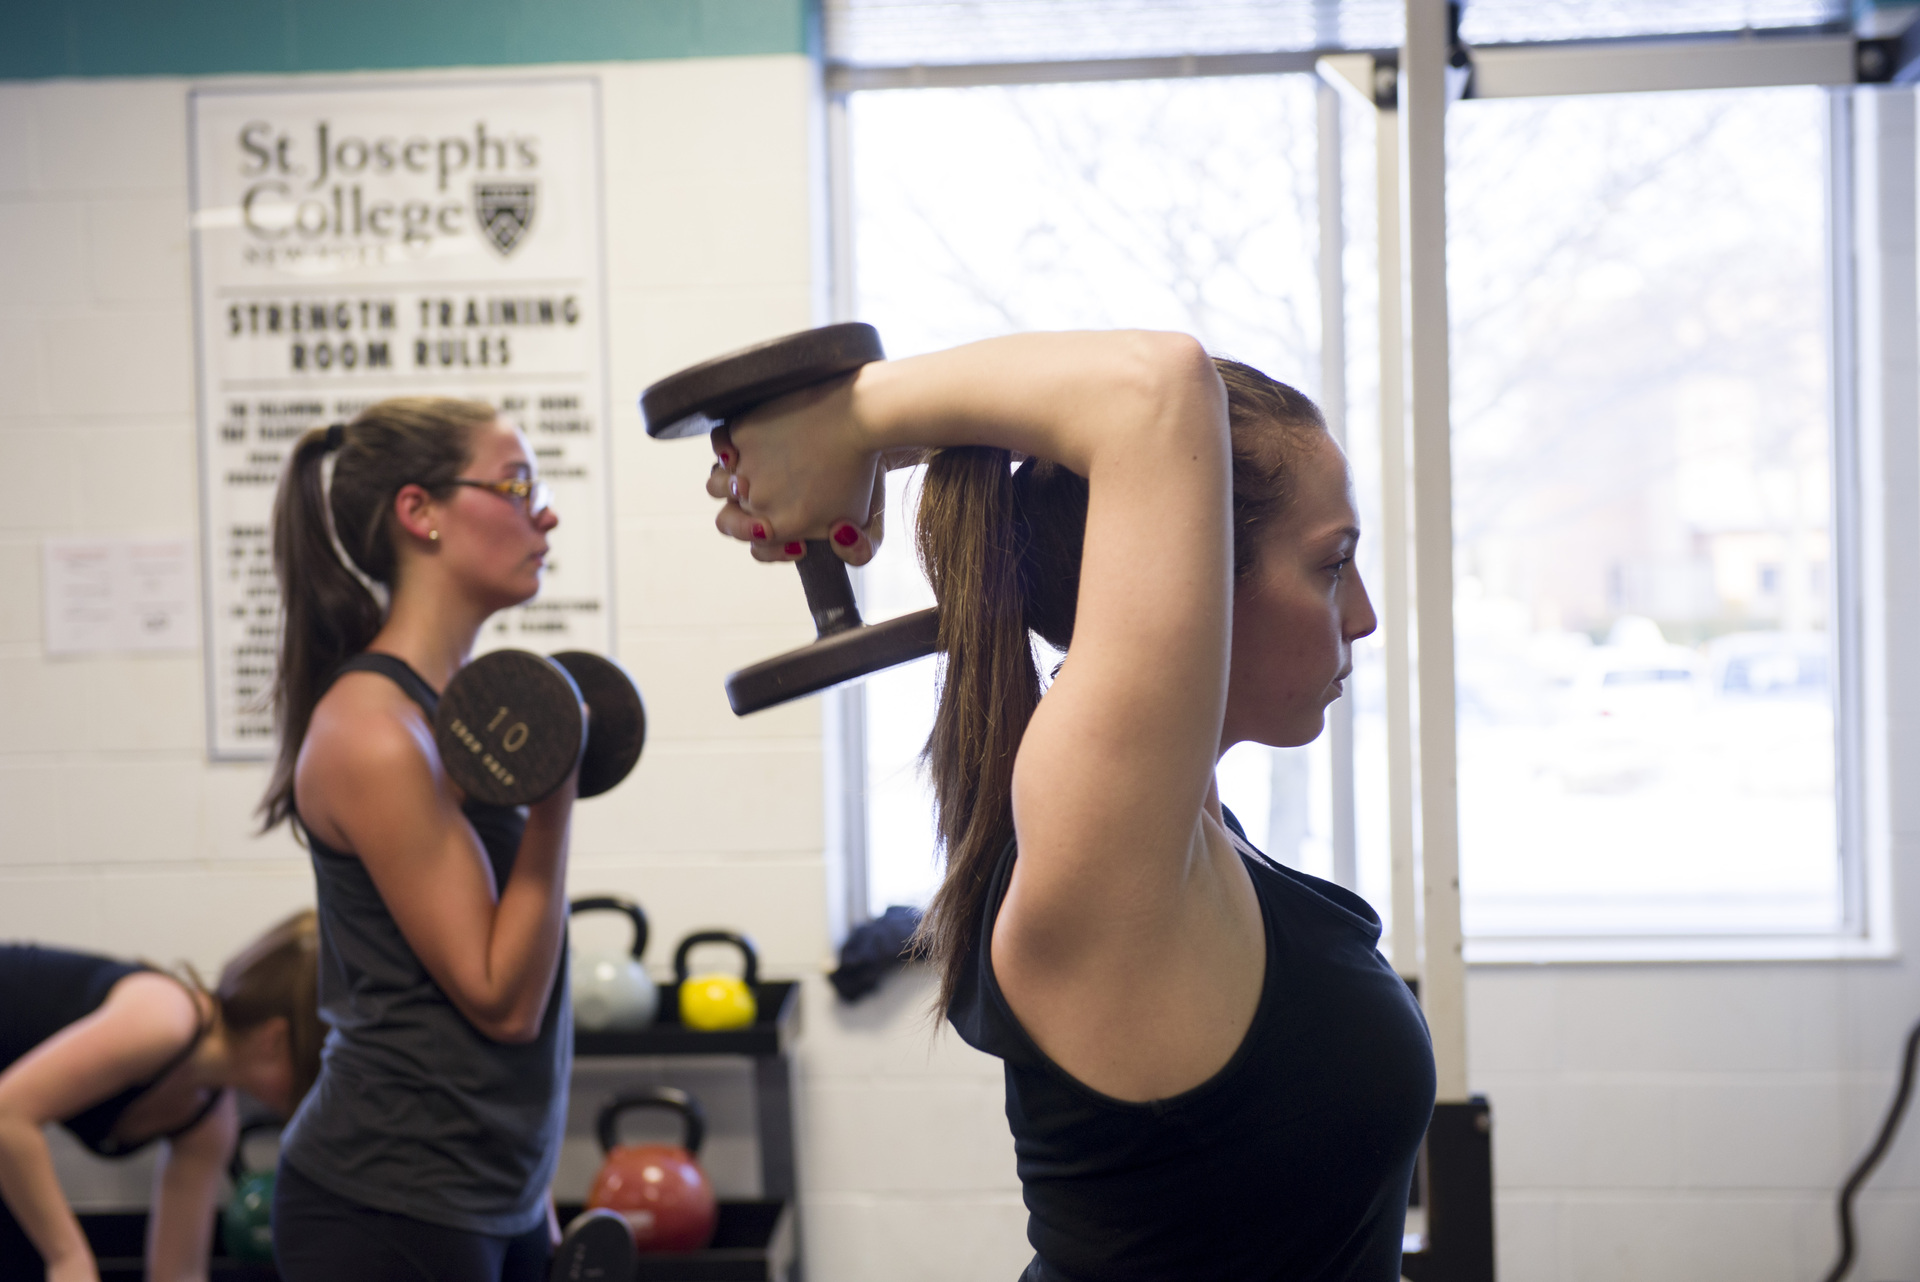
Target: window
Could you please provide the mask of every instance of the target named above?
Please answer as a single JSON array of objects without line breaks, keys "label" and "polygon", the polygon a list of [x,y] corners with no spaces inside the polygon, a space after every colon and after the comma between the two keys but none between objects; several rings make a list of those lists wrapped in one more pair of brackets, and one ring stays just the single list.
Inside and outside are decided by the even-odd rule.
[{"label": "window", "polygon": [[1832,429],[1827,333],[1826,94],[1814,88],[1459,103],[1449,115],[1449,294],[1452,334],[1458,744],[1463,920],[1469,936],[1830,933],[1841,924],[1829,584]]}]

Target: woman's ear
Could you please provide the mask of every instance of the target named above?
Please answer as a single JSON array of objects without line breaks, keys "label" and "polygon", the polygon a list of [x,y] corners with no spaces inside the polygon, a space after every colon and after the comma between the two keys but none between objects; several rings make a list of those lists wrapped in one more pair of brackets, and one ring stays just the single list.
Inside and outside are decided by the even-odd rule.
[{"label": "woman's ear", "polygon": [[414,482],[400,488],[393,501],[393,513],[398,524],[405,533],[423,542],[437,539],[438,503],[425,488]]}]

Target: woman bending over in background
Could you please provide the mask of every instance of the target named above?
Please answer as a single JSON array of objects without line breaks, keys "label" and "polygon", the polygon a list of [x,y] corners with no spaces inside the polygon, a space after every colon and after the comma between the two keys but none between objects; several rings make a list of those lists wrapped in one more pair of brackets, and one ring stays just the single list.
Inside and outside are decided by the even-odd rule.
[{"label": "woman bending over in background", "polygon": [[[525,810],[469,802],[443,772],[430,722],[440,691],[468,659],[480,629],[494,613],[532,598],[540,586],[548,535],[557,524],[524,437],[483,403],[399,398],[372,405],[349,423],[307,433],[294,448],[275,503],[274,553],[285,618],[274,697],[280,750],[262,810],[267,828],[290,819],[312,852],[320,926],[320,1011],[330,1030],[317,1083],[283,1136],[273,1216],[276,1263],[285,1282],[399,1277],[467,1281],[544,1278],[551,1230],[548,1190],[563,1133],[573,1041],[564,952],[566,855],[576,778]],[[384,609],[362,577],[386,589]]]},{"label": "woman bending over in background", "polygon": [[0,1259],[15,1257],[22,1229],[54,1282],[95,1282],[100,1275],[79,1223],[60,1188],[42,1127],[58,1121],[93,1152],[115,1159],[162,1141],[146,1243],[147,1275],[156,1282],[208,1277],[214,1209],[239,1130],[234,1087],[283,1117],[291,1113],[318,1073],[321,1030],[315,1010],[315,915],[306,910],[276,926],[225,965],[214,991],[141,963],[31,945],[0,945],[0,1193],[5,1200],[0,1236],[16,1240],[14,1253],[0,1243]]},{"label": "woman bending over in background", "polygon": [[[728,500],[717,523],[765,560],[785,559],[790,540],[829,538],[855,563],[872,553],[865,523],[888,455],[932,449],[918,518],[918,546],[938,602],[945,668],[929,758],[947,867],[920,934],[941,977],[941,1008],[968,1042],[1001,1058],[1038,1282],[1184,1278],[1396,1282],[1412,1165],[1434,1102],[1432,1053],[1416,1003],[1376,948],[1381,922],[1360,897],[1260,856],[1216,799],[1214,764],[1236,742],[1301,745],[1316,737],[1374,615],[1352,564],[1358,533],[1344,459],[1310,400],[1243,365],[1213,360],[1184,335],[1028,334],[871,366],[835,384],[790,395],[717,432],[709,493]],[[1068,653],[1043,697],[1029,632]]]}]

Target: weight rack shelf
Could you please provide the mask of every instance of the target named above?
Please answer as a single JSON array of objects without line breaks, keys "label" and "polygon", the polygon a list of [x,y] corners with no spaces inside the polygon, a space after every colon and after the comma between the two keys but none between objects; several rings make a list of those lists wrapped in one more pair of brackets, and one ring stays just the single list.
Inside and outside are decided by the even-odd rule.
[{"label": "weight rack shelf", "polygon": [[[778,1201],[721,1201],[714,1242],[701,1251],[642,1253],[638,1258],[632,1282],[784,1282],[793,1277],[796,1258],[796,1218],[790,1203]],[[578,1204],[561,1204],[556,1208],[563,1224],[582,1209]]]},{"label": "weight rack shelf", "polygon": [[[780,1282],[791,1277],[796,1258],[795,1217],[790,1204],[782,1201],[720,1202],[715,1242],[703,1251],[644,1254],[639,1258],[632,1282]],[[145,1282],[143,1251],[147,1217],[145,1212],[83,1212],[79,1218],[98,1260],[101,1282]],[[245,1263],[216,1255],[210,1262],[210,1282],[278,1282],[272,1265]],[[0,1278],[36,1277],[41,1266],[37,1256],[0,1255]],[[563,1224],[581,1211],[580,1205],[561,1204],[557,1209]]]},{"label": "weight rack shelf", "polygon": [[577,1057],[636,1056],[739,1055],[757,1058],[786,1055],[798,1030],[799,983],[790,981],[758,982],[754,986],[758,1018],[753,1025],[735,1030],[710,1032],[687,1028],[679,1019],[678,983],[663,983],[659,989],[659,1013],[654,1024],[643,1031],[627,1033],[577,1031],[574,1038]]},{"label": "weight rack shelf", "polygon": [[[78,1219],[98,1262],[101,1282],[145,1282],[144,1249],[148,1213],[143,1210],[122,1212],[80,1212]],[[0,1236],[0,1279],[40,1278],[43,1266],[38,1255],[16,1226],[9,1225],[13,1232]],[[212,1282],[276,1282],[278,1276],[271,1265],[246,1263],[216,1254],[210,1261],[209,1276]],[[220,1230],[216,1218],[213,1241],[218,1247]]]}]

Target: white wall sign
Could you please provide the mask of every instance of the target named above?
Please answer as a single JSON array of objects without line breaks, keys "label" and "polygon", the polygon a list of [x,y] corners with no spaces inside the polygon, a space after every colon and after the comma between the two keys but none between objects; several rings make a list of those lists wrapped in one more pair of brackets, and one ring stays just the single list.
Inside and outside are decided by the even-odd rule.
[{"label": "white wall sign", "polygon": [[192,650],[198,642],[192,540],[186,537],[141,539],[68,537],[46,539],[43,545],[43,624],[46,653],[59,657],[99,653]]},{"label": "white wall sign", "polygon": [[273,746],[265,699],[276,651],[278,606],[268,541],[272,500],[289,447],[308,429],[344,420],[383,397],[427,394],[485,399],[526,431],[560,514],[541,596],[490,623],[480,647],[610,650],[612,638],[597,81],[502,79],[479,82],[388,82],[377,86],[197,91],[190,96],[210,749],[215,758],[263,757]]}]

